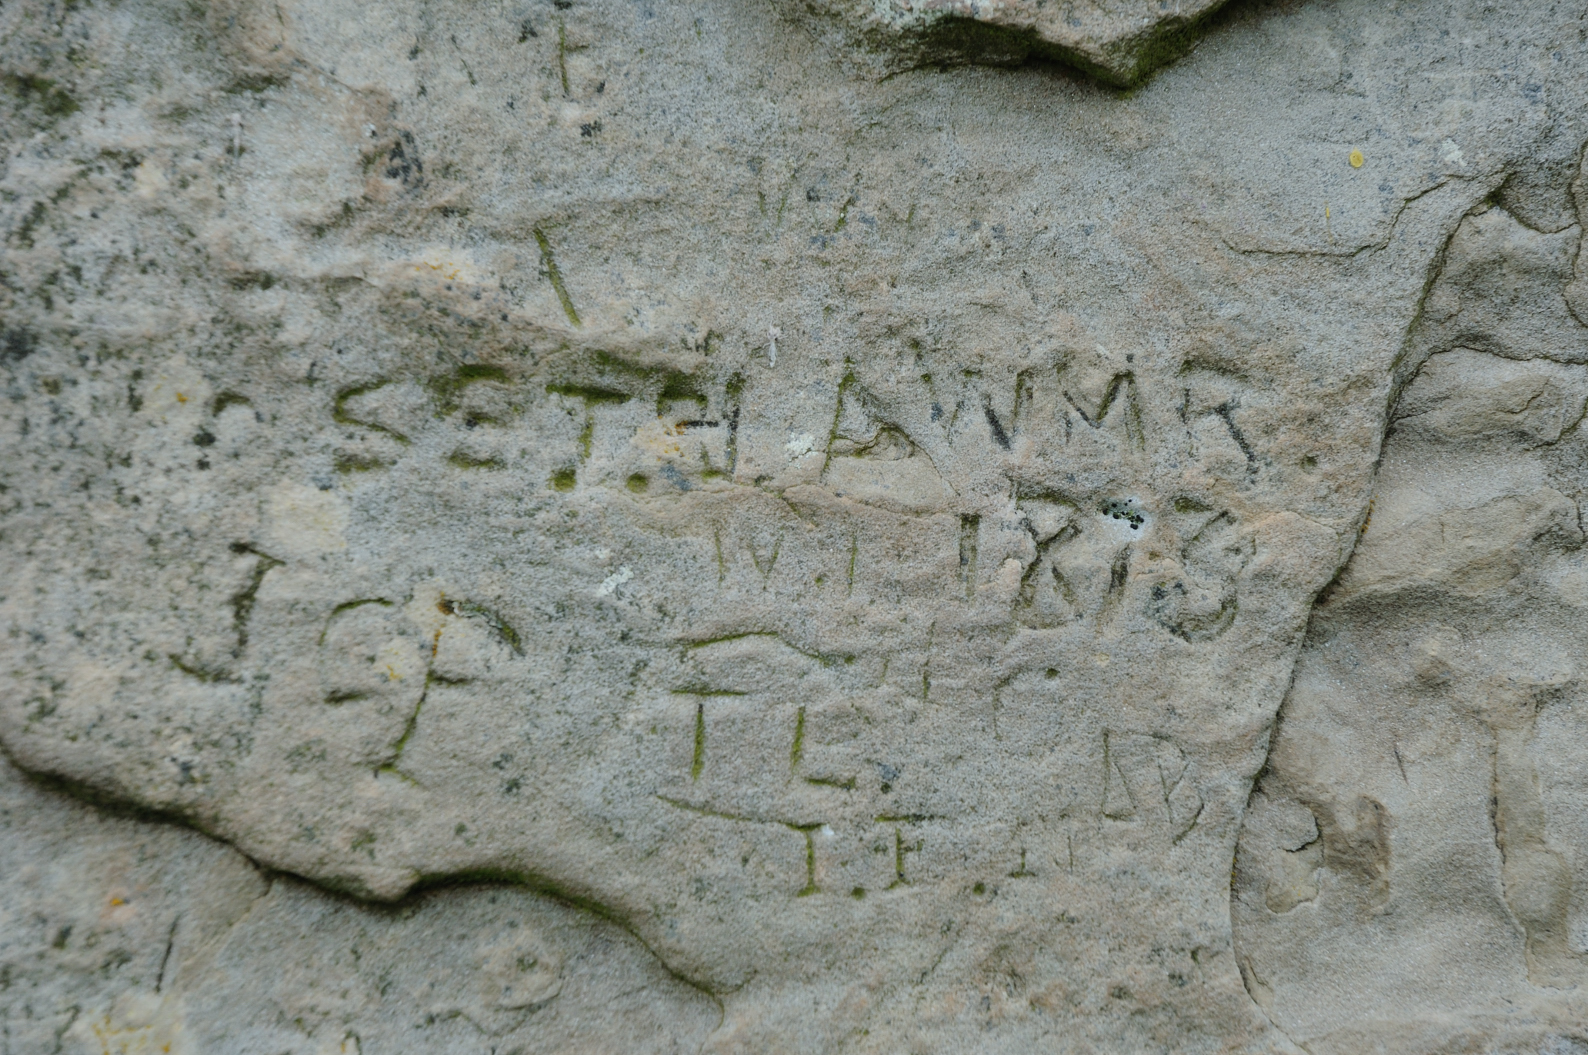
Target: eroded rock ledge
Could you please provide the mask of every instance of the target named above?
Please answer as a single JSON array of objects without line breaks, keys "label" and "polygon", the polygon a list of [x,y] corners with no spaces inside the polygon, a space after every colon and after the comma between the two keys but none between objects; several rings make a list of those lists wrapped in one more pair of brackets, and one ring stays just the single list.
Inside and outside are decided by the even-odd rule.
[{"label": "eroded rock ledge", "polygon": [[1036,58],[1066,63],[1106,84],[1124,88],[1136,86],[1162,66],[1182,56],[1194,44],[1206,18],[1224,4],[1225,0],[1091,0],[1069,3],[1034,0],[815,0],[804,7],[839,22],[859,37],[886,69],[914,63],[974,63],[1013,64]]}]

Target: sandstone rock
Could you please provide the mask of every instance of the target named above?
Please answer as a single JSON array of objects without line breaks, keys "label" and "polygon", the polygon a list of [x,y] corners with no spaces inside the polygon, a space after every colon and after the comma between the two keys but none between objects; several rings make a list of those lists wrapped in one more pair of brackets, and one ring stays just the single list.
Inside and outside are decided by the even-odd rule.
[{"label": "sandstone rock", "polygon": [[[1588,979],[1580,770],[1584,748],[1579,663],[1588,630],[1580,589],[1583,533],[1577,496],[1584,478],[1582,419],[1588,372],[1579,340],[1543,340],[1517,359],[1460,347],[1426,357],[1397,403],[1386,442],[1371,517],[1351,559],[1316,611],[1239,844],[1233,905],[1237,944],[1250,989],[1280,1026],[1314,1051],[1355,1051],[1371,1041],[1398,1051],[1577,1049],[1585,1011],[1579,986]],[[1489,257],[1488,280],[1456,294],[1447,287],[1468,282],[1466,266],[1440,274],[1428,303],[1460,300],[1462,314],[1487,324],[1455,332],[1482,337],[1517,323],[1518,306],[1543,303],[1565,274],[1558,269],[1517,278],[1532,249],[1515,220],[1491,210],[1468,217],[1452,242],[1452,258]],[[1449,341],[1451,329],[1438,319],[1433,340]]]},{"label": "sandstone rock", "polygon": [[[34,4],[0,10],[5,79],[0,437],[0,745],[49,790],[14,776],[0,912],[63,921],[22,933],[5,960],[32,988],[0,992],[16,1037],[266,1051],[377,1050],[1079,1051],[1493,1050],[1578,1043],[1585,832],[1575,823],[1583,413],[1588,330],[1580,322],[1584,44],[1580,9],[1297,4],[1230,11],[1187,57],[1129,96],[1037,67],[922,66],[968,20],[1121,81],[1140,76],[1147,37],[1190,25],[1205,9],[889,6],[354,3]],[[100,877],[119,854],[159,903],[115,933],[131,957],[117,965],[56,936],[120,897]],[[142,819],[108,818],[60,798],[60,787]],[[41,868],[72,896],[48,905]]]},{"label": "sandstone rock", "polygon": [[[1234,919],[1247,981],[1278,1023],[1312,1050],[1361,1050],[1365,1021],[1376,1021],[1394,1050],[1455,1050],[1472,1042],[1567,1050],[1585,1015],[1579,988],[1588,977],[1585,935],[1581,768],[1588,731],[1582,727],[1579,660],[1588,627],[1579,590],[1582,541],[1577,504],[1543,480],[1581,487],[1581,431],[1518,429],[1517,387],[1533,387],[1541,419],[1551,412],[1543,393],[1552,383],[1581,388],[1585,367],[1503,359],[1458,349],[1431,357],[1407,390],[1385,451],[1373,517],[1343,575],[1317,611],[1238,850]],[[1580,420],[1581,406],[1568,398],[1566,417]]]}]

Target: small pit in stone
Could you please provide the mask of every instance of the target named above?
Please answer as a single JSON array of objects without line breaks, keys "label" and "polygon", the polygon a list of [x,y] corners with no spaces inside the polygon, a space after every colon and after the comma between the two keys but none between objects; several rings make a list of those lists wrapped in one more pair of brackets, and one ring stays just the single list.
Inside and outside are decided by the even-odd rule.
[{"label": "small pit in stone", "polygon": [[1114,520],[1123,522],[1129,526],[1132,531],[1138,531],[1144,526],[1146,518],[1145,513],[1135,506],[1132,501],[1123,499],[1115,499],[1104,503],[1100,510],[1104,515]]}]

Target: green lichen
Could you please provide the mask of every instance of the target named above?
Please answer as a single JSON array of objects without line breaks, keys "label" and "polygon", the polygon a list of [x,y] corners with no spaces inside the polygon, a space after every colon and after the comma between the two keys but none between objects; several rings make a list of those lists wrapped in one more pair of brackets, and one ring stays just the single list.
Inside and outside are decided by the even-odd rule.
[{"label": "green lichen", "polygon": [[52,121],[62,119],[80,110],[80,104],[53,80],[37,76],[9,74],[4,77],[5,86],[21,98],[25,105],[37,106]]}]

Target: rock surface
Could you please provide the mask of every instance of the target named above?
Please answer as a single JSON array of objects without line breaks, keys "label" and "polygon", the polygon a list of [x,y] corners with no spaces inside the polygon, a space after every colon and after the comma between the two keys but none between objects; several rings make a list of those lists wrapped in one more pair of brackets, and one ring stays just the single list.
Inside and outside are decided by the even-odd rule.
[{"label": "rock surface", "polygon": [[[1242,4],[1200,23],[1207,7],[650,3],[34,3],[0,8],[5,158],[1,181],[0,743],[6,748],[0,1038],[17,1051],[837,1051],[1588,1051],[1588,827],[1583,827],[1584,461],[1588,53],[1583,4]],[[1058,56],[1105,80],[1135,82],[1197,23],[1196,49],[1127,96],[1050,65],[941,65]]]}]

